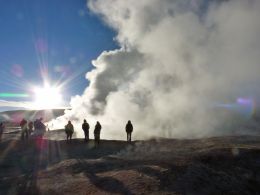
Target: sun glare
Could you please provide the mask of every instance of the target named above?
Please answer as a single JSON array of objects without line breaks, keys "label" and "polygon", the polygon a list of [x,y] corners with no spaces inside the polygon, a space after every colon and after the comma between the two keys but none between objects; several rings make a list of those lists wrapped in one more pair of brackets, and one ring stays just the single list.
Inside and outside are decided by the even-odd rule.
[{"label": "sun glare", "polygon": [[42,88],[35,88],[34,91],[35,99],[33,104],[36,109],[49,109],[57,107],[62,103],[62,96],[58,87],[54,87],[46,86]]}]

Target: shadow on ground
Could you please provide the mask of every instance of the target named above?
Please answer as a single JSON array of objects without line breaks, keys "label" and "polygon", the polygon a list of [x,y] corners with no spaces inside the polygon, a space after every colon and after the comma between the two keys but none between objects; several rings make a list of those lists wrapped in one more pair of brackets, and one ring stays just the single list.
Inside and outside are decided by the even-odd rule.
[{"label": "shadow on ground", "polygon": [[103,140],[99,147],[95,147],[92,140],[87,143],[80,139],[75,139],[70,142],[50,140],[31,140],[27,141],[15,140],[3,141],[0,145],[0,194],[65,194],[114,194],[148,194],[152,193],[165,194],[258,194],[260,190],[260,137],[255,137],[242,136],[238,137],[226,137],[191,140],[158,140],[142,141],[131,144],[121,141],[111,141]]}]

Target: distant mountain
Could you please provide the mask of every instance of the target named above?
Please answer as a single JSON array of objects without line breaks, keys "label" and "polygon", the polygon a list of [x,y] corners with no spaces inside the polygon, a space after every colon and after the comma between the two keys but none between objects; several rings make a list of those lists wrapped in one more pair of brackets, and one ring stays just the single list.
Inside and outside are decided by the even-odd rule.
[{"label": "distant mountain", "polygon": [[66,109],[53,109],[49,110],[16,110],[0,112],[0,120],[1,122],[5,122],[8,125],[14,126],[18,125],[23,118],[24,118],[27,120],[33,121],[38,118],[43,118],[43,121],[50,121],[50,120],[58,117],[63,115],[65,110]]}]

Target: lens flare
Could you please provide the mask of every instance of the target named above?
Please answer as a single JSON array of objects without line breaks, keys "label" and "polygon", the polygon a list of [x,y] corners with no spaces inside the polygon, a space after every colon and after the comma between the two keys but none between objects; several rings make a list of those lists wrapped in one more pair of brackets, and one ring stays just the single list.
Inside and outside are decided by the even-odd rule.
[{"label": "lens flare", "polygon": [[29,97],[29,94],[21,93],[0,93],[0,97],[3,98],[18,98]]},{"label": "lens flare", "polygon": [[20,78],[23,77],[24,73],[24,71],[22,65],[18,64],[14,64],[11,68],[11,73],[15,76]]},{"label": "lens flare", "polygon": [[36,40],[35,44],[35,48],[36,48],[38,52],[42,53],[46,53],[48,50],[48,42],[44,39],[40,38]]},{"label": "lens flare", "polygon": [[46,85],[42,88],[36,87],[34,88],[35,100],[33,104],[36,110],[37,109],[49,109],[57,107],[62,103],[62,95],[61,95],[59,87],[52,87],[48,85]]},{"label": "lens flare", "polygon": [[256,106],[255,102],[253,98],[249,98],[239,97],[236,100],[236,102],[230,103],[224,103],[216,104],[216,107],[222,108],[227,110],[236,112],[241,114],[247,118],[249,118],[253,117],[256,111]]},{"label": "lens flare", "polygon": [[237,99],[237,104],[245,108],[247,115],[250,117],[254,116],[254,115],[256,111],[256,107],[255,100],[252,98],[246,98],[240,97],[238,98]]}]

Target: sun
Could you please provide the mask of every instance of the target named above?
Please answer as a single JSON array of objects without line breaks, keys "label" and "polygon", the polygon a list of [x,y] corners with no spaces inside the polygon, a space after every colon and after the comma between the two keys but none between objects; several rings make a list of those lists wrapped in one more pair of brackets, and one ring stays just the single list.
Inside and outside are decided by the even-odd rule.
[{"label": "sun", "polygon": [[58,107],[62,102],[62,96],[59,87],[52,87],[48,85],[46,85],[42,88],[38,87],[35,87],[33,91],[34,93],[34,98],[33,107],[35,107],[37,109],[50,109]]}]

